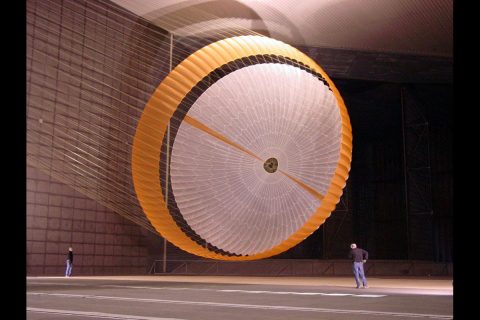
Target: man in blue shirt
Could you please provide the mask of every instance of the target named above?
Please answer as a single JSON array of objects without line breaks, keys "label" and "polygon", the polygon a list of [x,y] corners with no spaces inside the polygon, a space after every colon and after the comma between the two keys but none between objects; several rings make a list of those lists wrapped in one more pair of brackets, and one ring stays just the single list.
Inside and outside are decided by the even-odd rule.
[{"label": "man in blue shirt", "polygon": [[350,244],[351,251],[350,249],[349,257],[353,262],[353,271],[355,278],[356,284],[356,288],[363,288],[367,288],[367,281],[364,273],[364,269],[363,264],[367,262],[368,256],[368,251],[356,247],[358,246],[354,243]]}]

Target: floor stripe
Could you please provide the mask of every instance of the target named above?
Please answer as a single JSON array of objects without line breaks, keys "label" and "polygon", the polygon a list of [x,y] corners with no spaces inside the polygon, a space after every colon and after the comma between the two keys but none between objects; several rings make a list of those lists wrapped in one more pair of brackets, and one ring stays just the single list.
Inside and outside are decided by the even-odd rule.
[{"label": "floor stripe", "polygon": [[[342,297],[347,297],[374,298],[378,298],[387,296],[388,295],[370,294],[361,294],[339,293],[310,292],[297,292],[277,291],[255,290],[220,289],[192,288],[164,287],[135,286],[119,285],[99,285],[99,287],[103,287],[135,289],[164,290],[168,290],[177,291],[181,290],[198,291],[230,292],[234,293],[261,294],[293,295],[325,296]],[[54,283],[48,282],[42,282],[40,283],[30,283],[36,285],[48,285],[71,286],[89,286],[85,284]]]},{"label": "floor stripe", "polygon": [[291,295],[308,295],[312,296],[316,295],[323,296],[335,296],[342,297],[346,296],[359,297],[367,297],[372,298],[385,297],[386,295],[361,294],[357,294],[337,293],[333,293],[311,292],[294,292],[278,291],[280,292],[274,291],[260,291],[236,290],[222,289],[224,290],[219,290],[217,291],[224,292],[229,292],[252,293],[263,293],[268,294]]},{"label": "floor stripe", "polygon": [[92,286],[88,284],[71,283],[61,282],[63,283],[47,282],[34,282],[30,281],[27,283],[27,287],[29,285],[50,285],[67,286]]},{"label": "floor stripe", "polygon": [[254,290],[222,289],[190,288],[186,288],[158,287],[136,286],[114,285],[103,285],[101,287],[125,288],[134,289],[140,289],[163,290],[174,290],[203,291],[226,292],[236,293],[259,294],[266,294],[289,295],[306,295],[313,296],[317,295],[322,296],[336,296],[341,297],[345,296],[358,297],[375,298],[384,297],[387,295],[361,294],[337,293],[308,292],[298,292],[276,291]]},{"label": "floor stripe", "polygon": [[98,312],[89,312],[69,310],[51,309],[39,308],[27,307],[27,312],[39,313],[52,314],[66,316],[79,316],[99,318],[106,319],[118,319],[141,320],[183,320],[185,319],[171,318],[165,318],[151,317],[131,315],[117,314],[106,313]]},{"label": "floor stripe", "polygon": [[299,307],[287,306],[263,305],[240,304],[192,301],[170,300],[156,299],[123,297],[113,296],[82,295],[76,294],[59,294],[36,292],[31,292],[27,295],[41,295],[62,297],[69,298],[79,298],[105,300],[124,301],[146,302],[155,303],[175,304],[186,305],[195,305],[215,307],[226,307],[237,308],[256,309],[271,310],[292,311],[315,312],[330,313],[353,314],[357,314],[377,316],[398,316],[410,318],[450,319],[454,317],[450,315],[424,314],[414,313],[386,312],[381,311],[359,310],[338,309],[318,308]]}]

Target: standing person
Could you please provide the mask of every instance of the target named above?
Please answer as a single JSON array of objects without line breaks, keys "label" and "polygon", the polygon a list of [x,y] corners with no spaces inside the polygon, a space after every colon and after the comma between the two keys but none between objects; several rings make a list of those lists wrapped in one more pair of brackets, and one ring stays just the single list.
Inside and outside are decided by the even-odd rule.
[{"label": "standing person", "polygon": [[356,247],[358,246],[354,243],[350,244],[351,251],[350,249],[349,257],[353,262],[353,271],[356,283],[356,287],[357,289],[361,287],[363,288],[367,288],[367,281],[364,273],[364,269],[363,264],[367,262],[368,256],[368,251]]},{"label": "standing person", "polygon": [[65,277],[70,277],[72,273],[73,265],[73,251],[72,247],[70,247],[68,253],[66,263],[66,268]]}]

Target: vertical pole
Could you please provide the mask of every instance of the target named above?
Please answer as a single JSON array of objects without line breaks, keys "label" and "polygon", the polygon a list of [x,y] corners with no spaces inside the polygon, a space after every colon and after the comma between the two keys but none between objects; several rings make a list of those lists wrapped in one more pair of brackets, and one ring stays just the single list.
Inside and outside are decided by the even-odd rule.
[{"label": "vertical pole", "polygon": [[[168,208],[169,182],[169,175],[170,153],[170,122],[167,125],[167,136],[166,159],[166,171],[165,194],[165,200]],[[167,241],[164,237],[163,250],[163,273],[166,273],[167,255]],[[169,71],[173,70],[172,69],[173,59],[172,60],[173,54],[173,35],[174,34],[170,33],[170,41],[169,64]]]},{"label": "vertical pole", "polygon": [[327,259],[327,254],[326,233],[326,228],[325,221],[322,226],[323,227],[322,232],[322,247],[323,255],[322,259]]},{"label": "vertical pole", "polygon": [[408,179],[407,174],[408,174],[407,170],[406,145],[406,139],[405,128],[406,124],[405,122],[404,99],[404,89],[405,88],[401,87],[400,94],[401,101],[402,123],[403,147],[403,157],[404,177],[405,199],[405,208],[406,220],[407,254],[407,260],[410,256],[410,246],[409,217],[409,213],[408,206],[409,208],[408,197]]},{"label": "vertical pole", "polygon": [[428,169],[430,186],[431,212],[430,210],[431,218],[431,223],[433,232],[432,233],[433,237],[432,242],[434,246],[434,256],[435,262],[441,261],[441,256],[444,257],[444,255],[439,251],[442,250],[443,252],[443,247],[441,248],[440,244],[439,231],[440,225],[439,220],[434,214],[433,208],[434,204],[432,185],[433,178],[432,175],[431,159],[430,154],[430,140],[431,142],[430,131],[429,118],[425,119],[427,139],[427,153]]}]

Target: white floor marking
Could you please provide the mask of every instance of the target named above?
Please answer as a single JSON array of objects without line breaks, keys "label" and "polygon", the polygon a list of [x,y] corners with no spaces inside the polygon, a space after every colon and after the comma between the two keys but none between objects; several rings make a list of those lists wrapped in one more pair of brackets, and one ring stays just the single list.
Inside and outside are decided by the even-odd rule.
[{"label": "white floor marking", "polygon": [[27,312],[42,313],[59,315],[66,316],[79,316],[100,318],[109,319],[117,319],[140,320],[182,320],[184,319],[172,318],[160,318],[156,317],[140,316],[119,314],[115,314],[99,312],[91,312],[68,310],[39,308],[27,307]]},{"label": "white floor marking", "polygon": [[102,287],[110,287],[123,288],[140,289],[163,290],[178,290],[201,291],[229,292],[235,293],[262,294],[292,295],[308,295],[313,296],[317,295],[322,296],[336,296],[341,297],[346,296],[375,298],[384,297],[387,295],[361,294],[337,293],[308,292],[296,292],[276,291],[254,290],[248,290],[226,289],[212,289],[190,288],[183,288],[161,287],[132,286],[116,285],[102,285]]},{"label": "white floor marking", "polygon": [[50,285],[67,286],[88,286],[88,284],[70,283],[65,282],[61,283],[51,282],[34,282],[30,281],[26,284],[29,285]]},{"label": "white floor marking", "polygon": [[227,307],[236,308],[257,309],[270,310],[314,312],[330,313],[353,314],[359,314],[377,316],[398,316],[410,318],[450,319],[453,319],[453,316],[449,315],[425,314],[413,313],[389,312],[365,310],[334,309],[324,308],[314,308],[287,306],[265,305],[237,304],[195,301],[169,300],[159,299],[137,298],[110,296],[88,295],[51,293],[35,292],[36,293],[30,292],[26,295],[47,296],[54,296],[68,298],[94,299],[101,300],[128,301],[171,304],[208,306],[213,307]]},{"label": "white floor marking", "polygon": [[[99,287],[125,288],[130,289],[138,289],[161,290],[171,290],[173,291],[178,290],[201,291],[229,292],[235,293],[235,292],[251,294],[262,294],[293,295],[325,296],[344,297],[349,296],[354,297],[373,298],[377,298],[384,297],[387,295],[371,294],[361,294],[339,293],[306,292],[296,292],[276,291],[254,290],[221,289],[193,288],[164,287],[133,286],[123,285],[101,285]],[[39,283],[30,283],[35,285],[39,284],[43,284],[65,286],[88,286],[85,284],[76,284],[60,283],[43,282]]]}]

